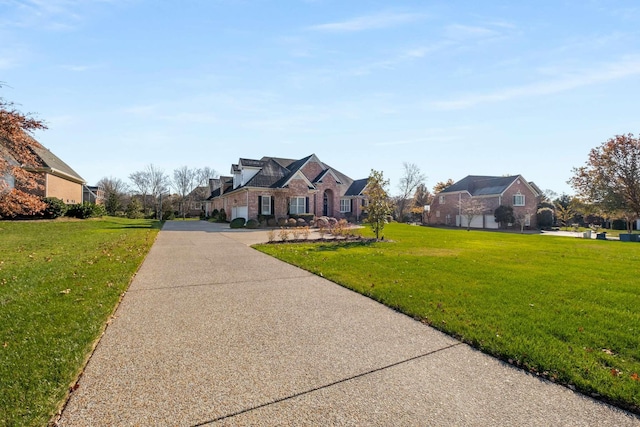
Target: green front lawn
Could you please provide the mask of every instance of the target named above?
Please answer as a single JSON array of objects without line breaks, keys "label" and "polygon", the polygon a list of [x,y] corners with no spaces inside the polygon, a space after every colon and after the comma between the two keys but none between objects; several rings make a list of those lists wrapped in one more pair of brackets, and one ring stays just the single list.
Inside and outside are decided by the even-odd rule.
[{"label": "green front lawn", "polygon": [[0,426],[44,426],[63,401],[69,388],[83,367],[93,345],[155,239],[160,225],[155,221],[105,218],[106,219],[9,222],[0,220]]},{"label": "green front lawn", "polygon": [[533,235],[428,228],[389,223],[383,233],[392,242],[366,243],[319,243],[260,245],[259,250],[329,279],[421,320],[484,351],[527,370],[636,412],[640,411],[640,244]]}]

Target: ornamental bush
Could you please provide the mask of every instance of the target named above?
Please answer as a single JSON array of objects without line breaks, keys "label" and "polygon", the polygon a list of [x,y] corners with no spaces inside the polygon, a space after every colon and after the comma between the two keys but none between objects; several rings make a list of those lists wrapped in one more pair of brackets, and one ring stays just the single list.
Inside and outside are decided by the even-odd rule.
[{"label": "ornamental bush", "polygon": [[246,228],[253,229],[255,229],[259,227],[260,225],[259,221],[255,219],[249,219],[246,224]]},{"label": "ornamental bush", "polygon": [[61,199],[54,197],[48,197],[43,199],[46,204],[45,208],[42,212],[42,216],[47,219],[54,219],[62,216],[66,213],[67,209],[67,205]]},{"label": "ornamental bush", "polygon": [[239,217],[234,219],[233,219],[230,224],[230,228],[236,229],[238,228],[242,228],[244,227],[246,222],[245,218],[241,218]]}]

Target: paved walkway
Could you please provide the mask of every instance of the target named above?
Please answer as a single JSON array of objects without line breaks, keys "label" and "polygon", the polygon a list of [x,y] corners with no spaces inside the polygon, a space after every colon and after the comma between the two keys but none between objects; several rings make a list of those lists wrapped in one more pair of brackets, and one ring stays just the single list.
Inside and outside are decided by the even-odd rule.
[{"label": "paved walkway", "polygon": [[422,324],[355,293],[251,249],[248,244],[266,240],[266,232],[223,232],[215,223],[175,221],[165,225],[91,359],[59,422],[63,426],[263,426],[286,425],[405,426],[450,425],[587,426],[640,426],[639,418],[512,368]]}]

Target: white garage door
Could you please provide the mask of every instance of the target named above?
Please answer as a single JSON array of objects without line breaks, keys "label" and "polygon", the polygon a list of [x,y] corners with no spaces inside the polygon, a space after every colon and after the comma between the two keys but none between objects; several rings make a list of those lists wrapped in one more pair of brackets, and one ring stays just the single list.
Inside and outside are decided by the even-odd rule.
[{"label": "white garage door", "polygon": [[246,206],[243,206],[239,207],[233,207],[232,210],[232,215],[231,220],[235,219],[236,218],[244,218],[246,221],[248,214],[248,207]]}]

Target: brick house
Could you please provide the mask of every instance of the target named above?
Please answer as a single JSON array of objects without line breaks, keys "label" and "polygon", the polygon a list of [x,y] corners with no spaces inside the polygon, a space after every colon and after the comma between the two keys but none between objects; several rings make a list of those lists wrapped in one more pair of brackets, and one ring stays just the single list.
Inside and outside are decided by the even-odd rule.
[{"label": "brick house", "polygon": [[527,228],[537,228],[536,214],[542,191],[532,182],[526,181],[521,175],[500,177],[490,176],[474,176],[470,175],[457,182],[436,194],[430,206],[431,216],[431,223],[436,225],[467,226],[467,218],[461,212],[466,201],[476,200],[482,203],[484,213],[473,218],[470,227],[477,228],[497,229],[500,225],[495,221],[494,212],[500,205],[513,207],[515,218],[521,217],[525,222]]},{"label": "brick house", "polygon": [[362,216],[362,209],[365,203],[363,192],[366,186],[367,179],[354,180],[319,160],[316,154],[298,160],[269,157],[264,157],[258,160],[240,158],[238,163],[231,166],[231,176],[224,176],[210,180],[211,198],[207,209],[225,210],[228,220],[240,217],[247,219],[258,219],[271,217],[276,219],[305,214],[343,218],[359,221]]},{"label": "brick house", "polygon": [[[28,137],[31,142],[30,149],[36,157],[36,164],[20,165],[25,170],[36,173],[36,178],[42,184],[40,190],[30,190],[28,191],[42,197],[55,197],[60,199],[67,204],[83,203],[83,187],[86,183],[84,179],[69,166],[49,150],[44,147],[33,138]],[[19,164],[8,150],[4,146],[0,154],[14,166]],[[15,186],[15,180],[10,175],[2,178],[4,183],[11,189]]]}]

